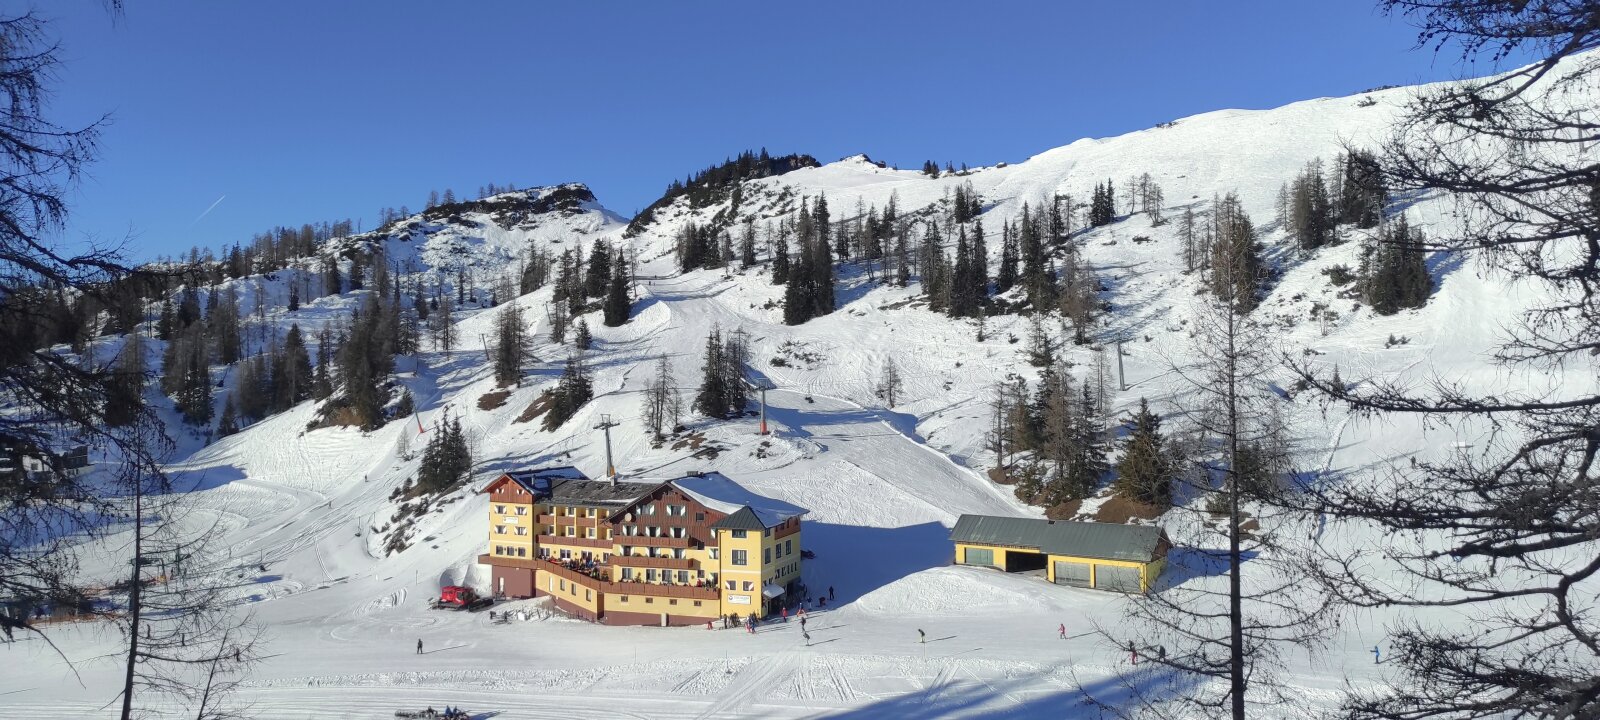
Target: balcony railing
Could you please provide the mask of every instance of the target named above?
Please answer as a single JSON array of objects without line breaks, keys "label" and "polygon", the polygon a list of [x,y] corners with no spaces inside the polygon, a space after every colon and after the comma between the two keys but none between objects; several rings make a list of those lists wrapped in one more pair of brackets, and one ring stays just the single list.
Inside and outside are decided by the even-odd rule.
[{"label": "balcony railing", "polygon": [[648,547],[687,548],[698,547],[694,539],[686,537],[682,538],[677,538],[662,536],[653,537],[641,535],[630,536],[624,535],[614,535],[613,540],[616,544],[623,545]]},{"label": "balcony railing", "polygon": [[610,564],[619,567],[646,568],[685,570],[693,570],[697,568],[698,564],[696,560],[691,558],[656,557],[630,555],[611,555]]},{"label": "balcony railing", "polygon": [[610,550],[613,546],[613,540],[594,538],[571,537],[543,534],[535,536],[540,545],[562,545],[572,547],[579,547],[596,548]]},{"label": "balcony railing", "polygon": [[716,600],[721,596],[716,586],[679,585],[652,583],[641,581],[624,581],[602,583],[601,588],[604,592],[623,595],[644,595],[685,599]]},{"label": "balcony railing", "polygon": [[600,584],[606,584],[610,578],[609,570],[605,566],[597,564],[591,569],[580,569],[576,567],[569,567],[548,559],[538,559],[535,567],[542,572],[547,571],[573,582],[593,588]]}]

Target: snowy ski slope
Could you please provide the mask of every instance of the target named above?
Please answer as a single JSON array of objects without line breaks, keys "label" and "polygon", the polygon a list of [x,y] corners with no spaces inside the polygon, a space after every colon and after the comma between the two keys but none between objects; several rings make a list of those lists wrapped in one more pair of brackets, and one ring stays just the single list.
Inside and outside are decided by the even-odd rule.
[{"label": "snowy ski slope", "polygon": [[[803,645],[794,625],[770,625],[754,636],[723,630],[600,627],[535,611],[531,622],[491,627],[485,615],[429,612],[424,604],[442,583],[488,583],[474,558],[486,545],[485,499],[469,492],[420,520],[408,551],[385,557],[380,533],[394,509],[388,495],[417,469],[400,449],[421,446],[417,420],[397,421],[375,432],[305,428],[315,411],[308,403],[205,447],[193,436],[180,442],[171,467],[196,507],[194,522],[218,521],[232,560],[258,586],[242,605],[271,633],[271,654],[241,692],[260,718],[373,718],[403,707],[454,704],[501,717],[1092,717],[1081,696],[1118,697],[1126,653],[1100,645],[1090,630],[1121,621],[1122,597],[949,564],[948,528],[961,513],[1038,514],[986,479],[987,392],[1008,373],[1035,374],[1022,356],[1028,325],[1017,317],[994,318],[980,343],[974,324],[930,313],[915,300],[918,289],[875,286],[852,264],[840,274],[838,311],[796,328],[781,324],[781,288],[757,271],[676,273],[670,246],[677,227],[717,212],[679,205],[665,210],[647,233],[622,240],[622,219],[598,206],[528,228],[408,220],[388,239],[391,256],[439,269],[466,257],[475,268],[502,266],[532,242],[558,250],[605,236],[637,247],[642,262],[635,316],[621,328],[604,328],[594,313],[594,400],[554,433],[515,419],[558,374],[566,349],[549,343],[543,310],[549,288],[519,298],[538,338],[534,376],[496,410],[478,410],[478,398],[496,388],[477,339],[491,333],[493,310],[462,313],[460,350],[402,359],[398,378],[416,395],[423,427],[447,413],[461,417],[477,462],[475,488],[503,469],[570,463],[598,476],[605,454],[594,426],[603,413],[621,421],[612,438],[622,473],[640,480],[715,469],[759,492],[808,508],[806,583],[837,588],[840,603],[811,621],[812,646]],[[765,219],[825,192],[835,220],[894,197],[904,213],[930,207],[966,181],[982,194],[988,231],[1059,191],[1085,199],[1094,183],[1148,172],[1164,187],[1170,215],[1209,206],[1213,194],[1237,191],[1283,273],[1259,312],[1277,324],[1281,350],[1337,367],[1345,379],[1444,376],[1487,390],[1594,387],[1595,367],[1572,367],[1535,377],[1507,376],[1488,362],[1501,331],[1543,291],[1510,278],[1483,275],[1471,262],[1432,260],[1437,290],[1426,307],[1382,319],[1338,296],[1322,269],[1357,264],[1357,239],[1304,260],[1286,250],[1283,229],[1271,226],[1275,192],[1314,157],[1332,162],[1343,142],[1366,144],[1381,136],[1413,89],[1402,88],[1256,111],[1224,110],[1113,138],[1080,140],[1021,162],[941,179],[879,167],[859,156],[750,183],[771,198],[790,188],[791,206],[752,203]],[[1114,309],[1100,337],[1126,337],[1128,389],[1114,397],[1120,411],[1147,397],[1159,411],[1178,389],[1169,367],[1184,360],[1198,279],[1182,273],[1175,223],[1157,227],[1137,216],[1083,235],[1084,256],[1106,283]],[[689,423],[717,457],[694,457],[688,448],[651,448],[639,419],[641,394],[657,356],[668,356],[687,401],[698,381],[704,339],[713,326],[749,334],[754,368],[780,387],[769,395],[772,436],[757,436],[755,420]],[[20,718],[94,717],[116,691],[115,631],[85,624],[54,632],[79,675],[36,639],[0,646],[7,665],[0,689]],[[1300,468],[1354,474],[1442,452],[1474,436],[1393,417],[1375,422],[1303,402],[1284,403],[1297,435]],[[1382,641],[1382,616],[1353,616],[1322,651],[1290,656],[1286,677],[1312,705],[1333,703],[1346,682],[1359,686],[1376,678],[1369,648]],[[351,294],[269,312],[274,329],[317,327],[359,300]],[[872,390],[884,359],[893,358],[906,380],[901,403],[885,409]],[[86,568],[109,575],[126,564],[125,545],[114,538],[88,550]],[[1448,198],[1414,198],[1412,223],[1446,231]],[[775,363],[788,343],[821,359]],[[1092,367],[1094,349],[1068,347],[1079,371]],[[1310,319],[1316,302],[1340,312],[1330,324]],[[1317,543],[1365,543],[1377,538],[1312,536]],[[1176,570],[1170,581],[1208,582]],[[411,653],[420,638],[431,652]]]}]

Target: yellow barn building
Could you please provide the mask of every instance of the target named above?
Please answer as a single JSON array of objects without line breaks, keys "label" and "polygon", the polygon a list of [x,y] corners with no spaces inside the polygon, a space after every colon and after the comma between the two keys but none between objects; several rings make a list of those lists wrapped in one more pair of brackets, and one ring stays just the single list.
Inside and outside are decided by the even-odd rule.
[{"label": "yellow barn building", "polygon": [[1148,592],[1164,568],[1170,543],[1160,527],[974,515],[960,516],[950,536],[955,545],[955,564],[990,567],[1009,572],[1032,572],[1041,574],[1051,583],[1124,592]]}]

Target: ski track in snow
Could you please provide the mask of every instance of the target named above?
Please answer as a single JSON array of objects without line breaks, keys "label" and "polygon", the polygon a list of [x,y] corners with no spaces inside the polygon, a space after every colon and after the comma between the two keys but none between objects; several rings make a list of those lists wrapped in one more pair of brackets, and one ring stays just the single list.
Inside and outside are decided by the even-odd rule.
[{"label": "ski track in snow", "polygon": [[[502,407],[484,412],[476,403],[495,383],[475,339],[491,333],[496,309],[459,311],[459,348],[401,360],[396,379],[413,393],[419,413],[369,433],[343,428],[305,430],[315,411],[306,403],[204,447],[192,432],[178,432],[173,474],[184,481],[197,522],[215,522],[222,544],[204,562],[250,581],[241,605],[268,631],[269,654],[238,694],[259,718],[389,718],[395,710],[452,704],[504,718],[963,717],[1088,717],[1083,692],[1114,692],[1123,678],[1145,678],[1089,630],[1120,622],[1124,598],[976,568],[952,567],[948,529],[962,513],[1039,516],[985,476],[988,393],[1011,373],[1035,377],[1023,357],[1029,323],[1016,315],[988,318],[982,342],[972,324],[929,313],[915,288],[870,285],[859,262],[843,266],[838,311],[795,328],[781,323],[781,289],[756,270],[676,272],[671,239],[688,220],[707,221],[719,208],[668,207],[644,236],[622,240],[622,221],[590,202],[581,211],[506,229],[481,216],[476,228],[419,219],[387,246],[395,261],[500,263],[532,243],[559,252],[604,237],[639,250],[638,301],[628,324],[611,329],[589,315],[597,349],[586,357],[598,395],[556,432],[513,420],[556,380],[569,347],[550,342],[542,312],[550,287],[514,300],[529,312],[536,361]],[[570,463],[598,477],[605,452],[592,428],[603,413],[620,422],[612,437],[618,468],[635,479],[663,479],[693,470],[720,470],[755,491],[808,507],[803,580],[816,595],[834,585],[839,601],[809,616],[809,647],[794,622],[769,624],[756,634],[695,628],[612,628],[554,616],[535,602],[531,621],[492,626],[485,615],[426,609],[441,583],[488,584],[475,559],[488,542],[484,498],[472,492],[498,470]],[[1078,141],[1015,164],[935,179],[853,158],[748,183],[747,202],[764,214],[788,212],[775,198],[827,195],[835,220],[852,217],[857,201],[883,208],[892,196],[907,214],[938,204],[957,183],[970,182],[985,200],[990,255],[999,255],[999,225],[1060,191],[1086,198],[1092,183],[1150,171],[1173,200],[1168,219],[1187,206],[1204,210],[1212,193],[1235,190],[1274,250],[1288,241],[1268,224],[1277,187],[1315,156],[1330,162],[1342,142],[1379,138],[1409,88],[1375,92],[1370,108],[1351,98],[1322,98],[1267,111],[1221,111],[1114,138]],[[1353,305],[1323,274],[1334,265],[1357,266],[1361,230],[1308,259],[1280,252],[1281,276],[1259,311],[1285,349],[1339,369],[1346,379],[1444,377],[1491,387],[1591,387],[1585,368],[1560,369],[1543,378],[1504,377],[1485,361],[1500,328],[1540,297],[1537,290],[1439,265],[1429,306],[1383,318]],[[1105,336],[1124,337],[1129,389],[1112,398],[1119,413],[1147,398],[1160,413],[1181,388],[1168,362],[1184,358],[1198,277],[1184,272],[1175,227],[1138,216],[1076,235],[1088,263],[1107,282],[1113,310]],[[640,424],[639,402],[657,356],[668,357],[686,407],[692,400],[706,335],[713,327],[749,333],[752,367],[780,385],[768,394],[771,435],[759,436],[754,417],[718,422],[685,418],[712,458],[650,441]],[[114,645],[106,627],[64,626],[54,639],[80,664],[84,685],[41,643],[1,644],[8,708],[20,717],[71,718],[102,715],[118,668],[92,659]],[[1441,451],[1450,443],[1410,418],[1374,423],[1285,401],[1288,419],[1327,437],[1305,453],[1327,479]],[[390,494],[413,475],[426,433],[446,413],[462,419],[476,462],[473,482],[416,519],[407,551],[386,555],[383,534],[397,508]],[[1334,708],[1342,686],[1369,687],[1384,675],[1369,662],[1385,616],[1346,624],[1317,657],[1285,657],[1284,678],[1313,707]],[[266,314],[276,333],[296,322],[311,332],[360,301],[356,292]],[[905,379],[900,402],[886,409],[873,391],[883,361],[893,358]],[[115,575],[127,566],[116,535],[84,560],[86,572]],[[1447,199],[1425,199],[1409,208],[1415,226],[1449,224]],[[261,283],[273,303],[316,268],[314,260]],[[1081,382],[1098,351],[1068,344],[1060,350]],[[1370,546],[1381,538],[1328,533],[1320,522],[1311,539],[1340,546]],[[1340,312],[1321,329],[1307,319],[1315,303]],[[1181,545],[1186,527],[1167,527]]]}]

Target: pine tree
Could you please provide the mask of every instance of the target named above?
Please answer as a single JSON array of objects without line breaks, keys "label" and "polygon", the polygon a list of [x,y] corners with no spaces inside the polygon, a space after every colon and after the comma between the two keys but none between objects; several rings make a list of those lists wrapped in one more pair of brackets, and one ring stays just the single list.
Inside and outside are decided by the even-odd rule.
[{"label": "pine tree", "polygon": [[1393,315],[1402,309],[1423,307],[1431,293],[1432,281],[1427,269],[1421,232],[1410,227],[1406,215],[1402,214],[1383,225],[1374,242],[1365,249],[1361,270],[1363,299],[1380,315]]},{"label": "pine tree", "polygon": [[236,417],[233,395],[229,394],[225,399],[217,426],[217,436],[226,437],[237,433],[239,429]]},{"label": "pine tree", "polygon": [[469,475],[471,466],[471,454],[458,417],[447,416],[439,423],[425,448],[418,470],[417,487],[426,492],[439,493],[453,489]]},{"label": "pine tree", "polygon": [[593,340],[592,333],[586,319],[579,319],[575,326],[574,343],[574,347],[581,351],[586,351],[592,348]]},{"label": "pine tree", "polygon": [[742,268],[751,268],[757,263],[756,250],[756,232],[753,216],[744,222],[740,238],[740,260]]},{"label": "pine tree", "polygon": [[1250,312],[1259,302],[1259,294],[1263,272],[1261,249],[1252,224],[1243,209],[1236,195],[1230,193],[1218,204],[1212,216],[1216,234],[1212,248],[1211,269],[1208,279],[1209,288],[1225,304],[1239,312]]},{"label": "pine tree", "polygon": [[786,231],[780,228],[778,236],[774,239],[773,246],[772,269],[772,284],[784,284],[789,281],[790,269],[790,261]]},{"label": "pine tree", "polygon": [[629,291],[630,282],[628,272],[628,264],[623,253],[619,251],[613,266],[603,307],[603,323],[609,327],[617,327],[627,322],[631,306]]},{"label": "pine tree", "polygon": [[513,302],[505,305],[497,312],[495,323],[496,344],[493,354],[493,367],[497,387],[508,387],[517,385],[520,380],[524,362],[528,355],[529,345],[522,311],[519,305]]},{"label": "pine tree", "polygon": [[610,249],[598,239],[592,243],[584,284],[586,297],[600,297],[605,293],[612,273]]},{"label": "pine tree", "polygon": [[1373,228],[1383,220],[1383,212],[1387,202],[1387,190],[1384,183],[1382,167],[1375,155],[1369,151],[1358,150],[1342,156],[1340,184],[1338,198],[1338,215],[1341,222],[1352,224],[1359,228]]},{"label": "pine tree", "polygon": [[297,311],[300,306],[300,298],[298,285],[291,281],[289,284],[289,291],[287,309],[291,312]]},{"label": "pine tree", "polygon": [[286,334],[283,346],[274,358],[272,375],[273,397],[273,408],[277,411],[285,410],[312,396],[314,377],[308,353],[300,327],[294,323]]},{"label": "pine tree", "polygon": [[1028,360],[1031,365],[1043,368],[1054,367],[1056,358],[1056,344],[1047,331],[1041,314],[1035,313],[1030,319],[1030,331],[1028,351]]},{"label": "pine tree", "polygon": [[113,380],[107,387],[104,415],[105,423],[111,427],[123,427],[134,424],[145,412],[144,389],[147,380],[146,347],[142,334],[136,330],[129,332],[116,360]]},{"label": "pine tree", "polygon": [[1117,479],[1114,486],[1118,494],[1138,502],[1164,509],[1171,505],[1174,470],[1160,427],[1160,418],[1151,412],[1145,399],[1141,398],[1139,409],[1133,419],[1130,433],[1124,445],[1124,453],[1117,465]]},{"label": "pine tree", "polygon": [[996,280],[996,293],[1005,293],[1016,285],[1019,276],[1018,271],[1018,251],[1012,231],[1010,222],[1002,225],[1002,243],[1000,264]]},{"label": "pine tree", "polygon": [[545,430],[552,431],[560,427],[593,397],[592,384],[582,360],[581,352],[576,351],[568,356],[561,378],[553,392],[551,405],[544,418],[543,425]]},{"label": "pine tree", "polygon": [[311,390],[313,399],[324,400],[331,396],[333,392],[333,384],[330,370],[333,356],[333,337],[331,329],[325,324],[321,329],[318,336],[317,358]]}]

